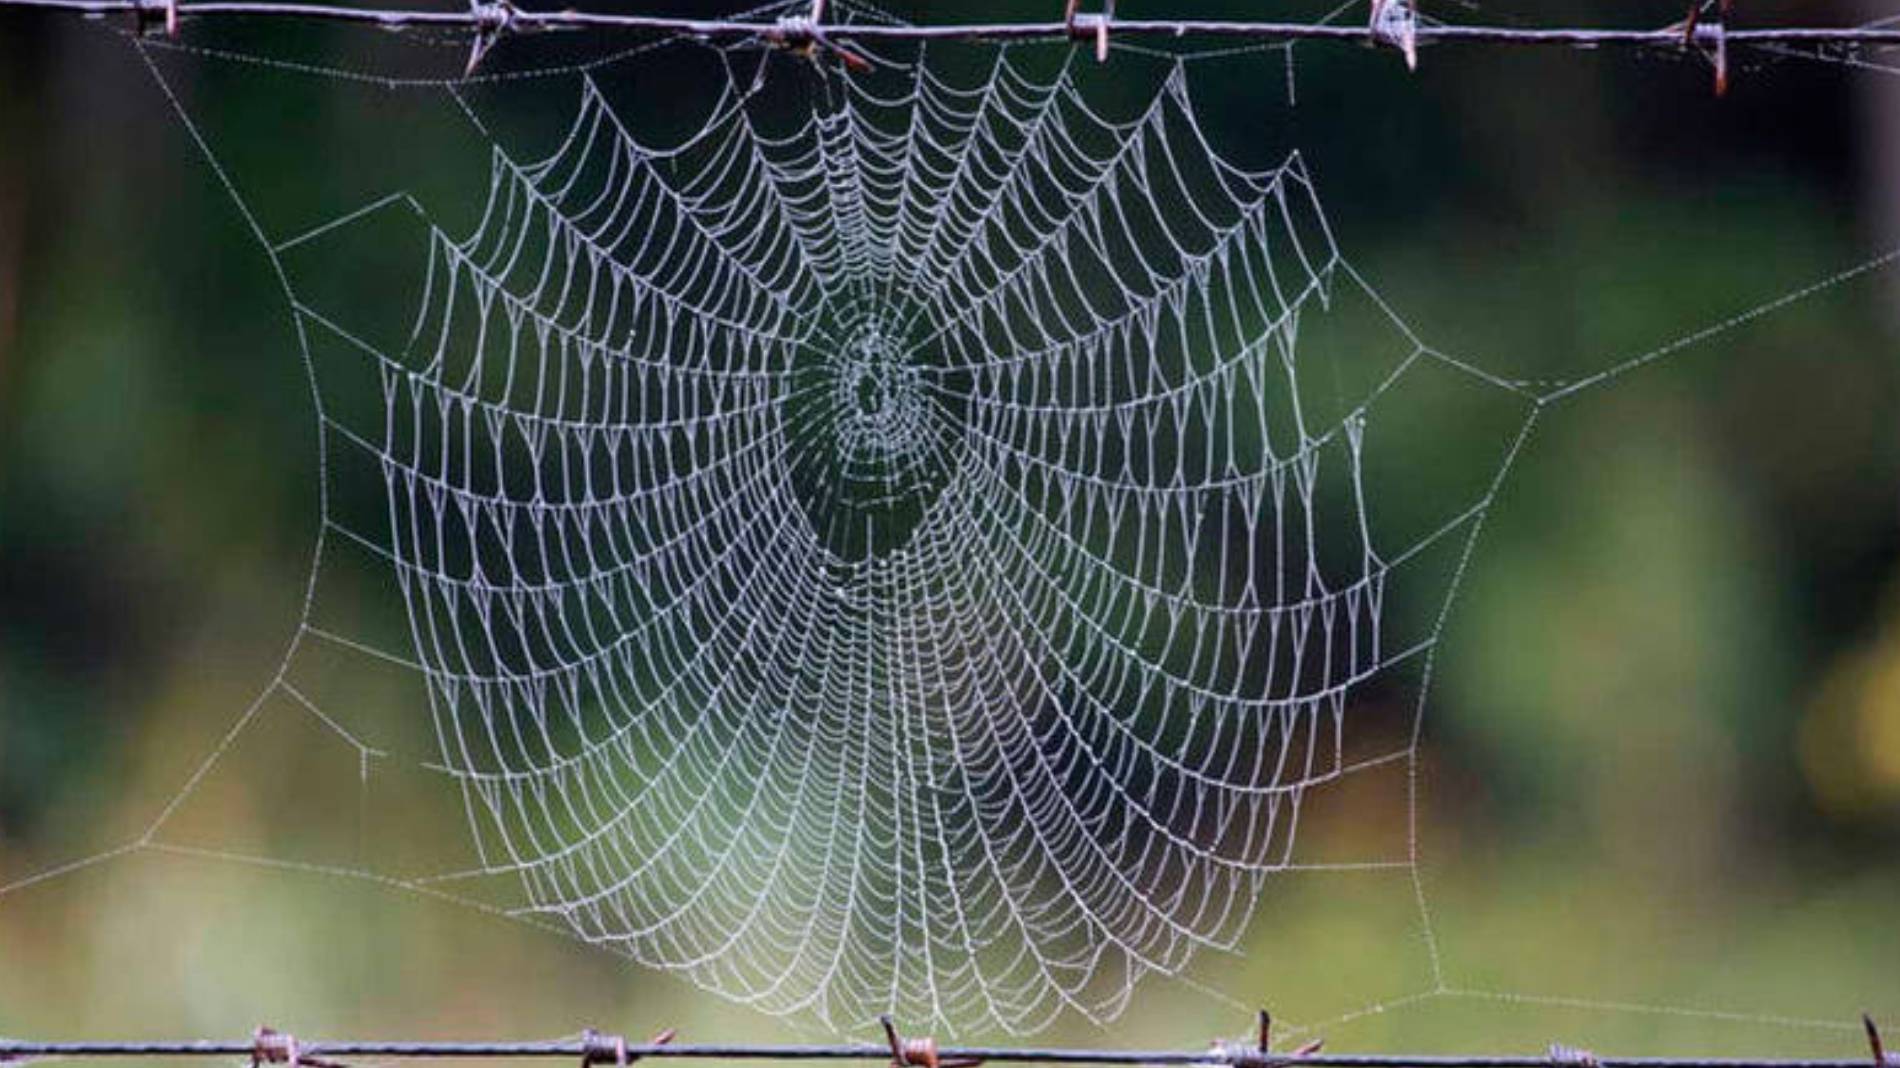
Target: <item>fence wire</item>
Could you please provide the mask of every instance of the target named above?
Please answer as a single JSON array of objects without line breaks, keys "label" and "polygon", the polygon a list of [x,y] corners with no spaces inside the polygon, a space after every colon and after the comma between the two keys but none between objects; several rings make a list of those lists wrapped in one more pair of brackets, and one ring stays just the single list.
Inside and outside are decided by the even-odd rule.
[{"label": "fence wire", "polygon": [[1487,1054],[1323,1053],[1317,1040],[1286,1053],[1272,1049],[1271,1016],[1262,1011],[1254,1042],[1217,1041],[1205,1049],[1111,1049],[1071,1047],[939,1046],[932,1038],[904,1038],[887,1016],[883,1021],[886,1043],[800,1044],[675,1043],[670,1029],[641,1044],[590,1030],[576,1038],[548,1041],[304,1041],[270,1028],[259,1028],[248,1040],[90,1041],[43,1042],[0,1040],[0,1063],[40,1059],[247,1057],[253,1068],[279,1064],[292,1068],[345,1068],[348,1059],[578,1059],[581,1068],[609,1065],[624,1068],[643,1058],[746,1062],[817,1061],[881,1062],[895,1068],[975,1068],[987,1064],[1056,1064],[1106,1066],[1204,1066],[1208,1068],[1900,1068],[1900,1055],[1886,1051],[1879,1028],[1869,1015],[1862,1017],[1870,1053],[1858,1058],[1640,1057],[1600,1055],[1583,1048],[1556,1043],[1540,1054]]},{"label": "fence wire", "polygon": [[1419,15],[1410,0],[1370,0],[1371,18],[1365,23],[1188,19],[1122,19],[1114,16],[1112,0],[1102,12],[1084,12],[1071,0],[1059,19],[1044,21],[957,23],[825,23],[824,0],[816,0],[810,14],[772,19],[701,19],[577,9],[528,10],[506,0],[475,0],[467,8],[440,10],[261,0],[0,0],[0,9],[50,11],[100,18],[120,15],[144,29],[159,25],[175,34],[181,21],[222,17],[275,18],[369,24],[386,28],[431,27],[500,35],[585,30],[673,35],[712,42],[757,41],[793,46],[815,43],[934,41],[1009,42],[1127,38],[1232,38],[1263,42],[1326,41],[1400,46],[1455,43],[1518,46],[1677,48],[1755,45],[1826,47],[1900,46],[1900,19],[1850,26],[1727,26],[1718,10],[1692,4],[1683,20],[1656,28],[1539,27],[1436,22]]}]

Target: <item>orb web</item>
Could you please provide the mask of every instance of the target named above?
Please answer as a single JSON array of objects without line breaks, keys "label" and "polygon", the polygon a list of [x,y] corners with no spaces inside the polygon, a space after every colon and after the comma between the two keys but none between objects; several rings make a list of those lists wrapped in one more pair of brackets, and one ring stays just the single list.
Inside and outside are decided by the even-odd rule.
[{"label": "orb web", "polygon": [[[643,101],[602,70],[556,70],[522,124],[498,92],[489,121],[452,85],[450,119],[486,155],[484,171],[426,167],[339,214],[334,197],[266,249],[282,273],[321,425],[322,536],[300,637],[399,669],[429,711],[438,750],[418,762],[458,787],[472,855],[410,860],[399,884],[563,931],[763,1010],[849,1030],[885,1012],[938,1032],[1037,1031],[1066,1011],[1099,1021],[1123,1012],[1144,977],[1189,977],[1197,953],[1235,948],[1273,876],[1314,870],[1388,872],[1418,888],[1413,803],[1421,694],[1463,561],[1538,404],[1525,389],[1422,345],[1342,258],[1302,158],[1248,168],[1216,152],[1189,99],[1190,56],[1142,55],[1102,78],[1063,51],[980,48],[844,72],[777,53],[751,68],[727,50],[687,132],[642,138]],[[1387,791],[1332,848],[1298,832],[1317,787],[1366,805],[1365,781]],[[1418,435],[1463,434],[1479,465],[1429,465]],[[405,623],[403,635],[368,631],[382,615],[331,611],[371,587]],[[272,686],[331,725],[326,699],[286,680]]]},{"label": "orb web", "polygon": [[381,435],[362,437],[386,477],[390,549],[449,767],[463,785],[487,869],[517,873],[531,910],[751,1004],[851,1023],[894,1008],[910,1018],[1034,1028],[1066,1004],[1098,1018],[1116,1013],[1142,973],[1179,971],[1197,948],[1233,944],[1268,873],[1288,864],[1303,790],[1340,774],[1354,690],[1402,655],[1381,642],[1382,563],[1358,486],[1363,415],[1317,421],[1303,398],[1299,319],[1326,303],[1339,258],[1300,160],[1249,172],[1216,156],[1198,130],[1178,65],[1135,118],[1118,121],[1090,107],[1067,68],[1036,76],[1002,56],[977,87],[956,87],[921,62],[875,83],[827,79],[806,113],[776,127],[755,95],[733,87],[691,139],[665,150],[641,143],[596,84],[584,83],[568,135],[549,156],[523,162],[496,148],[486,209],[472,233],[435,236],[409,358],[385,357]]}]

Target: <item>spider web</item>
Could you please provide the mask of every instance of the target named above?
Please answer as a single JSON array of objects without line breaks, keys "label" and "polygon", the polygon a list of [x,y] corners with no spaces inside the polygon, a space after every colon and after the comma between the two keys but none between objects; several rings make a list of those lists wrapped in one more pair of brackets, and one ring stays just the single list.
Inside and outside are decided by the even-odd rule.
[{"label": "spider web", "polygon": [[[324,433],[324,554],[362,553],[399,597],[408,632],[398,645],[303,619],[297,641],[355,650],[414,672],[439,746],[430,761],[462,799],[475,865],[417,878],[351,873],[445,897],[479,882],[497,911],[565,931],[758,1008],[849,1029],[887,1011],[923,1027],[1036,1031],[1068,1009],[1096,1021],[1120,1014],[1144,976],[1181,976],[1198,953],[1234,949],[1273,877],[1312,869],[1396,871],[1413,887],[1436,995],[1494,996],[1446,985],[1419,877],[1413,802],[1424,691],[1467,558],[1510,467],[1545,407],[1676,350],[1675,344],[1572,381],[1522,382],[1481,369],[1421,342],[1341,255],[1302,157],[1247,168],[1219,152],[1197,120],[1184,57],[1154,54],[1136,107],[1107,106],[1069,59],[995,48],[976,64],[887,55],[864,77],[777,57],[723,56],[718,97],[684,137],[644,137],[593,63],[555,78],[562,132],[539,150],[454,96],[490,157],[479,214],[465,225],[422,193],[394,193],[266,243],[304,340]],[[1353,780],[1383,775],[1406,796],[1391,835],[1363,856],[1305,854],[1302,815]],[[146,849],[300,867],[168,842],[159,833],[259,713],[259,699],[138,842],[94,860]],[[1489,442],[1469,471],[1426,471],[1415,442],[1453,428]],[[367,305],[337,269],[368,247],[407,280]],[[365,771],[381,755],[282,674],[270,685],[356,745]],[[1718,325],[1716,332],[1892,263],[1892,253]]]},{"label": "spider web", "polygon": [[1090,108],[1065,69],[1038,79],[1001,56],[979,86],[954,87],[919,62],[879,80],[821,78],[806,114],[779,130],[734,86],[699,132],[664,150],[639,142],[592,81],[582,81],[574,124],[553,154],[520,162],[498,147],[481,224],[461,237],[432,230],[425,292],[410,345],[386,352],[312,310],[309,318],[352,340],[381,376],[382,419],[335,432],[381,467],[389,495],[387,529],[344,531],[386,556],[403,593],[447,766],[466,793],[485,872],[518,874],[532,912],[761,1008],[859,1024],[879,1013],[1033,1030],[1065,1004],[1097,1019],[1118,1013],[1143,972],[1178,973],[1198,947],[1232,947],[1268,874],[1289,865],[1306,789],[1407,755],[1402,747],[1348,764],[1349,709],[1359,692],[1430,646],[1392,642],[1381,625],[1388,576],[1444,531],[1383,555],[1373,543],[1362,478],[1371,406],[1429,354],[1400,335],[1376,388],[1345,406],[1311,403],[1302,379],[1326,366],[1300,349],[1301,318],[1324,313],[1345,273],[1298,157],[1259,173],[1225,164],[1201,139],[1177,64],[1137,118],[1115,121]]}]

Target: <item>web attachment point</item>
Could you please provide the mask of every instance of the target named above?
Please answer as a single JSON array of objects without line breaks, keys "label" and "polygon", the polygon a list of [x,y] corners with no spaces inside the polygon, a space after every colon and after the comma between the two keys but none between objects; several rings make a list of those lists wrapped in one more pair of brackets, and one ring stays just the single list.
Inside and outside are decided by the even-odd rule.
[{"label": "web attachment point", "polygon": [[[1725,96],[1728,86],[1728,69],[1726,49],[1726,26],[1732,9],[1732,0],[1692,0],[1683,20],[1670,29],[1679,30],[1682,36],[1682,48],[1694,48],[1709,61],[1713,70],[1713,89],[1715,97]],[[1712,15],[1705,10],[1712,6],[1714,10]]]},{"label": "web attachment point", "polygon": [[131,8],[135,35],[143,36],[162,24],[166,36],[174,38],[178,35],[180,22],[179,0],[136,0]]},{"label": "web attachment point", "polygon": [[1324,1047],[1324,1037],[1315,1037],[1286,1054],[1276,1055],[1271,1051],[1273,1017],[1267,1009],[1258,1011],[1255,1040],[1251,1048],[1241,1045],[1216,1041],[1213,1047],[1220,1063],[1236,1068],[1280,1068],[1318,1053]]},{"label": "web attachment point", "polygon": [[872,63],[862,55],[831,39],[825,30],[823,22],[827,0],[813,0],[808,15],[780,17],[763,35],[768,43],[816,63],[823,56],[835,56],[848,71],[864,74],[872,69]]},{"label": "web attachment point", "polygon": [[1068,37],[1073,41],[1093,41],[1095,57],[1098,63],[1105,63],[1108,56],[1110,27],[1114,16],[1114,0],[1104,0],[1103,10],[1099,13],[1084,13],[1079,11],[1079,0],[1066,0],[1063,21]]},{"label": "web attachment point", "polygon": [[475,27],[475,33],[463,75],[465,79],[473,76],[483,59],[504,34],[514,29],[519,10],[508,0],[470,0],[470,14]]},{"label": "web attachment point", "polygon": [[1417,69],[1417,45],[1418,15],[1414,0],[1371,0],[1368,25],[1369,34],[1374,44],[1386,44],[1398,49],[1404,57],[1409,72]]}]

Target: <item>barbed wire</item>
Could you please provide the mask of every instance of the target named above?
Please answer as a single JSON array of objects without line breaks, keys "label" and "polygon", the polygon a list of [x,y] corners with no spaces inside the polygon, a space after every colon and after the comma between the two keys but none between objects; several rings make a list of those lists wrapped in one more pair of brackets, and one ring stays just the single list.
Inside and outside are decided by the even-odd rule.
[{"label": "barbed wire", "polygon": [[915,24],[905,22],[825,23],[825,0],[812,0],[809,15],[786,15],[771,21],[748,18],[695,18],[573,9],[549,11],[523,9],[510,0],[470,0],[467,9],[442,10],[368,7],[339,3],[260,0],[0,0],[0,9],[58,12],[96,18],[127,16],[140,34],[158,25],[174,37],[185,19],[227,17],[292,19],[374,25],[385,29],[428,28],[468,31],[472,39],[465,76],[469,76],[500,39],[510,35],[582,30],[649,34],[715,43],[752,41],[834,58],[856,72],[872,65],[849,45],[898,42],[962,41],[1004,43],[1063,40],[1092,43],[1097,61],[1107,61],[1111,37],[1237,40],[1258,44],[1309,42],[1362,43],[1393,47],[1415,70],[1420,45],[1461,44],[1693,50],[1711,63],[1716,95],[1727,92],[1730,45],[1780,49],[1853,49],[1900,45],[1900,20],[1834,27],[1787,25],[1730,29],[1727,25],[1733,0],[1691,0],[1683,20],[1658,28],[1535,27],[1441,22],[1421,17],[1415,0],[1368,0],[1365,23],[1183,19],[1119,19],[1114,14],[1115,0],[1103,0],[1100,12],[1080,12],[1078,0],[1067,0],[1060,21]]},{"label": "barbed wire", "polygon": [[[60,12],[98,18],[124,15],[143,27],[162,23],[173,33],[181,20],[222,17],[275,18],[368,24],[390,29],[421,27],[516,33],[592,30],[673,35],[709,41],[759,40],[804,45],[816,38],[839,42],[1094,40],[1106,36],[1152,38],[1235,38],[1267,42],[1402,43],[1401,37],[1419,44],[1656,48],[1714,44],[1843,47],[1900,45],[1900,22],[1836,27],[1804,26],[1726,27],[1721,19],[1693,8],[1684,20],[1659,28],[1535,27],[1435,22],[1417,18],[1411,0],[1371,0],[1375,18],[1369,23],[1116,18],[1111,2],[1102,13],[1080,12],[1071,1],[1060,20],[968,23],[821,23],[823,0],[813,6],[813,16],[775,19],[704,19],[572,9],[540,11],[521,8],[505,0],[477,0],[465,9],[435,10],[267,0],[0,0],[0,9]],[[1402,9],[1412,21],[1392,18],[1392,11]]]},{"label": "barbed wire", "polygon": [[1254,1042],[1216,1042],[1206,1049],[1101,1049],[1061,1047],[940,1046],[931,1038],[902,1038],[889,1018],[883,1018],[886,1044],[678,1044],[670,1029],[643,1043],[630,1043],[621,1036],[588,1031],[576,1038],[547,1041],[300,1041],[293,1036],[267,1027],[258,1029],[248,1041],[89,1041],[44,1042],[0,1040],[0,1063],[46,1058],[113,1058],[248,1057],[253,1068],[279,1064],[294,1068],[347,1068],[340,1061],[351,1058],[433,1059],[578,1058],[581,1068],[608,1065],[624,1068],[643,1058],[731,1061],[879,1061],[897,1068],[976,1068],[987,1063],[1116,1066],[1204,1066],[1227,1068],[1900,1068],[1900,1055],[1886,1050],[1872,1017],[1862,1017],[1872,1058],[1618,1057],[1555,1042],[1540,1054],[1323,1054],[1318,1039],[1286,1053],[1272,1050],[1270,1015],[1262,1011]]}]

